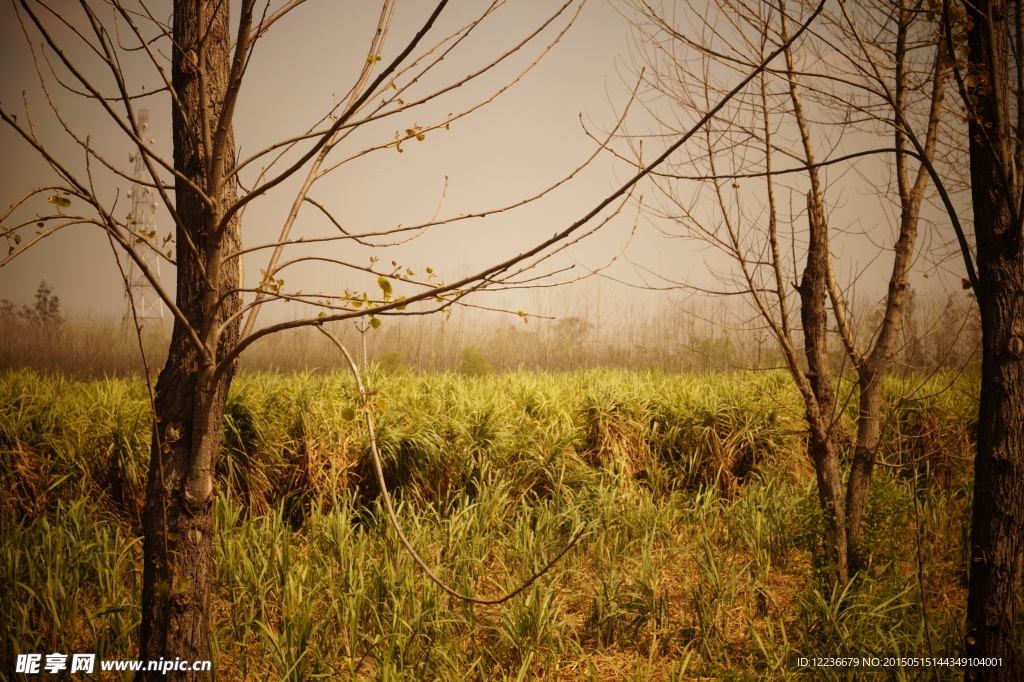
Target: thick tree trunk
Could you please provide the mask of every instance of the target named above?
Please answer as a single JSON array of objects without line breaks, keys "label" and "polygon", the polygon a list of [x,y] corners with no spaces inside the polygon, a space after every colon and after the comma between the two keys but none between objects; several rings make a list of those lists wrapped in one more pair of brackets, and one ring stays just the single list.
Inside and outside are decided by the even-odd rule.
[{"label": "thick tree trunk", "polygon": [[[180,220],[177,232],[177,304],[188,319],[188,326],[176,320],[167,361],[157,383],[156,408],[158,423],[153,440],[144,518],[144,557],[140,659],[191,662],[211,659],[208,637],[212,547],[215,455],[221,443],[223,408],[234,369],[214,375],[215,364],[238,339],[238,323],[220,329],[227,317],[239,309],[239,273],[237,259],[224,264],[223,254],[239,245],[239,227],[236,220],[218,233],[217,226],[226,207],[233,201],[235,183],[218,180],[231,165],[234,142],[230,124],[223,139],[226,158],[211,158],[210,141],[218,121],[229,74],[229,32],[227,3],[213,3],[206,0],[177,0],[174,11],[172,74],[178,101],[173,113],[174,167],[211,198],[209,202],[179,178],[176,183],[176,211]],[[197,674],[172,671],[168,674],[142,671],[137,680],[180,680],[201,678]]]},{"label": "thick tree trunk", "polygon": [[1024,332],[1024,257],[1019,210],[1021,183],[1018,153],[1020,142],[1013,122],[1009,83],[1011,67],[1008,41],[1014,20],[1009,8],[1019,12],[1021,5],[1003,0],[982,0],[971,9],[974,26],[969,35],[971,65],[989,72],[988,92],[981,86],[968,93],[978,101],[969,127],[975,238],[977,247],[978,297],[982,326],[982,366],[971,539],[971,560],[967,615],[966,656],[1000,658],[1000,666],[969,667],[965,679],[1020,680],[1022,675],[1017,645],[1018,603],[1024,545]]},{"label": "thick tree trunk", "polygon": [[817,433],[818,429],[812,427],[810,436],[809,451],[815,470],[819,501],[825,517],[826,527],[826,544],[830,552],[829,558],[834,566],[832,573],[835,582],[844,583],[849,580],[849,571],[848,550],[845,523],[843,488],[838,453],[831,436],[822,439]]},{"label": "thick tree trunk", "polygon": [[812,192],[808,198],[809,242],[806,267],[799,287],[806,359],[808,364],[807,376],[814,399],[805,401],[810,431],[809,453],[815,468],[819,498],[826,519],[827,543],[832,550],[831,559],[835,566],[835,578],[840,582],[847,582],[849,576],[844,497],[837,449],[835,443],[835,401],[829,364],[827,342],[828,321],[826,303],[826,287],[828,248],[827,227],[819,198]]},{"label": "thick tree trunk", "polygon": [[982,379],[975,464],[974,501],[971,532],[971,559],[968,601],[966,650],[969,657],[999,657],[1003,664],[997,669],[977,669],[980,677],[972,679],[1020,680],[1022,675],[1017,644],[1018,603],[1022,569],[1022,549],[1024,545],[1024,366],[1021,361],[1024,350],[1024,260],[1022,256],[1020,235],[993,235],[993,242],[1006,244],[1004,249],[993,243],[982,250],[980,230],[976,223],[978,233],[979,299],[983,333]]}]

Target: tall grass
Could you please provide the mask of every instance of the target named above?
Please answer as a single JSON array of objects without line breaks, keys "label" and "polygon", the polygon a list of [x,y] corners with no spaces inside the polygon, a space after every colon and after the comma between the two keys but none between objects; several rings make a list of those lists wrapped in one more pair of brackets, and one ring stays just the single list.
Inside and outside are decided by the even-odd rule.
[{"label": "tall grass", "polygon": [[[867,573],[833,591],[819,576],[821,520],[803,447],[804,424],[786,382],[772,373],[687,376],[605,370],[566,374],[396,375],[372,370],[367,381],[384,404],[379,417],[380,447],[405,531],[426,559],[459,591],[493,598],[543,565],[580,527],[589,529],[584,541],[533,587],[503,607],[480,607],[455,601],[422,578],[387,524],[372,477],[365,435],[345,409],[355,405],[350,377],[339,375],[240,375],[228,400],[215,515],[217,528],[212,627],[218,679],[678,679],[847,679],[844,670],[800,669],[798,657],[954,654],[962,622],[968,492],[966,458],[973,412],[968,382],[893,409],[871,510],[872,552]],[[137,532],[148,456],[147,402],[142,385],[130,380],[83,382],[22,371],[0,373],[0,483],[9,494],[1,498],[0,666],[9,666],[17,653],[95,652],[102,658],[133,658],[141,545]],[[875,671],[880,678],[917,679],[929,670]],[[921,616],[924,598],[933,645],[929,653]],[[925,565],[908,549],[920,536]]]}]

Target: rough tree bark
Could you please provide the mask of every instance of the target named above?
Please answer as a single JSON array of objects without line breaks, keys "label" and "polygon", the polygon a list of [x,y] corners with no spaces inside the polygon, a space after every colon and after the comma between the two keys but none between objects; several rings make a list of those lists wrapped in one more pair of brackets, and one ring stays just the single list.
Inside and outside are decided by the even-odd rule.
[{"label": "rough tree bark", "polygon": [[826,303],[826,289],[828,250],[827,226],[819,197],[812,192],[808,196],[809,241],[806,265],[799,288],[801,303],[800,313],[804,331],[805,356],[808,364],[806,375],[814,396],[814,401],[805,400],[806,414],[809,425],[809,454],[814,464],[820,504],[825,515],[831,559],[835,564],[835,578],[842,584],[849,580],[848,552],[842,479],[834,432],[836,408],[827,348],[828,318]]},{"label": "rough tree bark", "polygon": [[982,325],[982,367],[971,535],[971,558],[967,615],[966,652],[969,657],[995,657],[1002,660],[998,667],[968,667],[965,679],[1020,680],[1022,675],[1017,647],[1018,605],[1024,543],[1024,353],[1024,245],[1021,216],[1021,131],[1012,116],[1019,113],[1021,94],[1011,103],[1010,72],[1019,77],[1020,61],[1011,62],[1010,35],[1015,34],[1020,48],[1021,5],[1009,0],[980,0],[966,5],[974,26],[968,32],[971,65],[967,83],[972,191],[978,279],[977,293]]},{"label": "rough tree bark", "polygon": [[[175,323],[167,362],[157,382],[155,407],[158,422],[154,431],[143,524],[145,534],[140,659],[194,661],[211,659],[208,640],[215,456],[221,442],[223,409],[234,369],[215,375],[214,368],[224,349],[233,347],[238,338],[238,321],[223,324],[240,307],[238,259],[222,262],[225,249],[237,249],[240,241],[238,220],[219,227],[226,208],[235,200],[234,180],[223,179],[233,162],[234,143],[230,117],[220,118],[230,72],[229,11],[202,0],[176,0],[174,8],[172,74],[178,101],[173,110],[174,167],[205,194],[205,198],[180,177],[176,183],[175,208],[181,220],[178,231],[177,303],[201,341],[202,351],[180,320]],[[193,675],[172,672],[168,675],[143,672],[136,679],[194,679]]]}]

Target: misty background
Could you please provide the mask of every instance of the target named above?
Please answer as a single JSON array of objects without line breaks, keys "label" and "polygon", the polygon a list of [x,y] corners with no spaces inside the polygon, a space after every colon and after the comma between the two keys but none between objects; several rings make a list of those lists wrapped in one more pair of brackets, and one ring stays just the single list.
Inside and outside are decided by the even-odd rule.
[{"label": "misty background", "polygon": [[[655,202],[650,187],[641,186],[630,202],[599,231],[546,263],[544,288],[479,294],[447,319],[386,318],[382,329],[363,334],[351,322],[336,325],[357,348],[367,339],[370,360],[398,351],[416,368],[454,368],[464,347],[482,348],[493,365],[569,368],[607,364],[680,370],[772,365],[778,358],[768,337],[741,296],[705,298],[686,286],[720,290],[722,257],[704,244],[664,236],[670,228],[640,208]],[[352,231],[380,230],[506,206],[537,194],[571,172],[597,148],[594,139],[615,127],[647,56],[635,43],[634,12],[628,3],[591,0],[551,51],[515,86],[444,130],[370,154],[343,167],[313,192]],[[298,11],[314,21],[282,21],[258,44],[238,107],[235,141],[243,158],[277,140],[302,132],[343,96],[363,64],[379,10],[369,3],[312,5]],[[511,257],[572,223],[633,174],[632,165],[605,151],[569,181],[534,203],[483,218],[435,227],[410,242],[388,249],[388,258],[419,273],[430,266],[442,281],[452,281]],[[95,226],[74,226],[41,242],[0,269],[0,296],[16,310],[32,303],[43,279],[59,299],[61,315],[82,329],[81,355],[99,357],[127,311],[124,287],[106,236]],[[973,351],[972,300],[961,288],[962,264],[950,255],[951,230],[938,211],[926,212],[922,243],[912,280],[914,299],[904,352],[909,367],[967,361]],[[887,160],[858,161],[857,173],[829,168],[830,221],[847,229],[835,245],[840,280],[853,292],[853,309],[871,312],[883,295],[894,230],[890,200],[877,192],[887,174]],[[24,98],[40,136],[57,154],[83,166],[81,149],[69,142],[46,103],[33,58],[45,54],[38,44],[29,46],[12,5],[0,7],[0,58],[6,66],[0,96],[6,107]],[[553,9],[551,3],[536,0],[506,4],[490,17],[452,59],[421,84],[423,93],[487,63],[543,22]],[[531,62],[539,47],[554,41],[564,21],[543,31],[537,45],[498,67],[492,79],[457,89],[454,98],[378,122],[345,143],[353,149],[389,142],[399,130],[420,126],[486,99]],[[90,137],[112,163],[130,171],[129,149],[103,113],[56,85],[42,62],[49,94],[76,135]],[[26,143],[6,127],[0,129],[0,185],[9,202],[54,177]],[[611,145],[628,159],[629,141],[646,136],[652,151],[669,143],[652,114],[672,109],[658,94],[641,91],[625,122],[624,134]],[[275,240],[298,180],[250,206],[242,221],[247,246]],[[289,288],[338,292],[359,286],[344,270],[315,264],[282,272]],[[316,364],[319,351],[299,334],[255,346],[283,366]],[[139,104],[148,107],[155,148],[170,157],[169,101],[161,92]],[[421,23],[428,7],[402,6],[388,44],[393,52]],[[116,210],[128,211],[127,182],[97,168],[97,184]],[[436,34],[447,35],[478,11],[480,3],[461,2],[443,15]],[[36,347],[11,330],[4,341],[4,365],[24,363]],[[331,233],[325,217],[304,206],[297,228],[307,238]],[[296,305],[273,303],[261,316],[262,324],[309,315]],[[257,286],[265,251],[245,257],[246,286]],[[345,258],[364,263],[373,251],[346,242]],[[63,0],[52,5],[75,24],[77,4]],[[140,65],[127,64],[127,72],[142,82],[153,79]],[[156,215],[159,234],[173,225],[161,208]],[[173,269],[164,262],[160,274],[165,285],[173,281]],[[854,147],[862,134],[852,131],[839,143]],[[316,253],[318,248],[298,246],[293,255]],[[546,285],[584,278],[560,288]],[[51,208],[38,198],[40,214]]]}]

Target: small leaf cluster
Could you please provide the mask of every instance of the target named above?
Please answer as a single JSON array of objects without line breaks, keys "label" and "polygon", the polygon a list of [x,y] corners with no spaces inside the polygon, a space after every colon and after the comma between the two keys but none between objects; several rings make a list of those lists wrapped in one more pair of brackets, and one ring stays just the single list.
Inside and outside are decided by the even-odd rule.
[{"label": "small leaf cluster", "polygon": [[396,131],[393,145],[399,153],[403,153],[404,151],[401,147],[401,143],[409,139],[415,138],[418,141],[422,141],[426,138],[422,127],[415,123],[412,128],[406,128],[404,134],[400,131]]},{"label": "small leaf cluster", "polygon": [[142,228],[135,232],[135,244],[141,244],[153,241],[157,238],[157,233],[156,229],[148,229]]},{"label": "small leaf cluster", "polygon": [[[971,108],[978,106],[979,97],[991,94],[990,73],[986,65],[970,61],[971,50],[968,41],[969,32],[974,28],[974,19],[961,4],[951,4],[948,9],[949,24],[947,32],[944,26],[939,32],[938,45],[943,55],[942,68],[949,70],[955,69],[964,74],[965,98]],[[929,0],[929,10],[927,15],[928,21],[943,21],[941,0]],[[991,122],[986,122],[974,111],[969,111],[965,117],[967,121],[991,127]]]},{"label": "small leaf cluster", "polygon": [[362,406],[355,408],[347,406],[341,410],[341,417],[346,421],[352,421],[360,414],[372,414],[377,413],[378,417],[384,414],[387,409],[387,404],[385,400],[373,398],[378,392],[375,390],[364,390],[360,389],[360,395],[363,397]]},{"label": "small leaf cluster", "polygon": [[54,195],[47,198],[47,202],[52,204],[56,206],[58,210],[62,208],[67,208],[71,206],[71,201],[65,197],[62,197],[58,195]]},{"label": "small leaf cluster", "polygon": [[[4,237],[8,240],[9,246],[8,255],[14,252],[17,246],[21,244],[22,238],[21,234],[15,232],[15,228],[10,228],[6,226],[0,226],[4,234]],[[43,222],[41,220],[37,225],[39,228],[43,227]],[[13,241],[13,245],[9,243]]]},{"label": "small leaf cluster", "polygon": [[280,293],[284,284],[284,279],[276,279],[266,271],[261,269],[262,280],[256,289],[262,293]]},{"label": "small leaf cluster", "polygon": [[[410,267],[404,267],[395,261],[391,261],[392,270],[388,273],[379,275],[377,279],[377,285],[380,290],[380,295],[372,295],[366,291],[354,291],[347,289],[338,299],[344,309],[353,310],[368,310],[376,306],[399,303],[393,309],[400,311],[406,310],[405,296],[394,297],[394,286],[392,280],[409,280],[417,275]],[[438,287],[444,287],[444,282],[434,282],[436,275],[431,267],[426,267],[427,278],[420,283],[433,284]],[[381,327],[381,321],[371,313],[369,325],[374,329]],[[378,257],[370,257],[371,273],[379,261]],[[328,316],[326,312],[321,312],[320,317]],[[438,297],[439,301],[447,300],[442,297]]]},{"label": "small leaf cluster", "polygon": [[[4,236],[8,241],[9,246],[8,255],[12,254],[22,242],[22,235],[16,231],[20,226],[12,228],[5,226],[0,226]],[[57,195],[52,195],[47,198],[47,202],[56,206],[59,215],[61,213],[60,209],[71,207],[71,199]],[[36,218],[37,218],[36,227],[42,229],[45,225],[44,219],[39,219],[40,217],[37,213]],[[46,219],[54,218],[56,216],[48,216]],[[13,245],[9,243],[13,241]]]},{"label": "small leaf cluster", "polygon": [[[945,27],[940,26],[937,42],[944,57],[942,64],[943,69],[958,68],[962,70],[967,68],[970,49],[966,42],[969,31],[973,28],[973,20],[962,5],[952,4],[949,8],[949,35],[952,40],[952,45],[948,43]],[[942,12],[942,0],[929,0],[929,9],[926,16],[929,22],[937,22],[941,24],[944,20]]]}]

